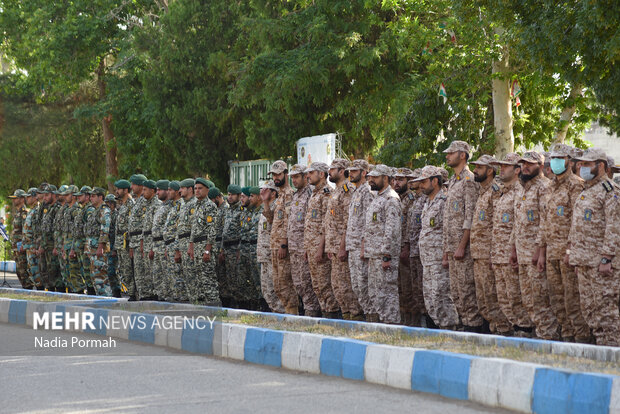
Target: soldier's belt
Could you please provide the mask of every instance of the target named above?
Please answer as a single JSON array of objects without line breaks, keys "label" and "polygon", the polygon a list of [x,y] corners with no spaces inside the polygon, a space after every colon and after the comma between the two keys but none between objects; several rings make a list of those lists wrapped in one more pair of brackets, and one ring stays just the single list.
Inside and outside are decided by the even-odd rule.
[{"label": "soldier's belt", "polygon": [[166,246],[168,246],[172,244],[175,240],[176,239],[171,239],[169,240],[165,240],[165,242],[164,242]]},{"label": "soldier's belt", "polygon": [[200,236],[195,238],[194,238],[193,242],[196,243],[202,242],[207,240],[207,236]]},{"label": "soldier's belt", "polygon": [[155,242],[159,241],[163,241],[163,236],[159,236],[157,237],[153,237],[153,241]]},{"label": "soldier's belt", "polygon": [[178,236],[179,239],[182,239],[190,237],[191,233],[192,232],[186,232],[188,233],[183,233],[179,235]]},{"label": "soldier's belt", "polygon": [[135,236],[140,235],[143,233],[140,231],[136,231],[132,232],[129,232],[130,237],[131,236]]},{"label": "soldier's belt", "polygon": [[152,234],[152,231],[146,231],[142,232],[142,235],[147,236]]},{"label": "soldier's belt", "polygon": [[239,243],[239,239],[236,240],[226,241],[223,242],[223,246],[226,247],[231,247],[229,246],[237,245]]},{"label": "soldier's belt", "polygon": [[222,241],[222,237],[220,236],[221,237],[216,237],[216,242],[218,242]]}]

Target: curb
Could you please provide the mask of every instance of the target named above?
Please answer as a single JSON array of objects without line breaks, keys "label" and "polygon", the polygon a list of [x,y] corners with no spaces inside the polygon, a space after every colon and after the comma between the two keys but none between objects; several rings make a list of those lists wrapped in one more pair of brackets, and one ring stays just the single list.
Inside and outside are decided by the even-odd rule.
[{"label": "curb", "polygon": [[371,343],[352,339],[297,332],[279,331],[242,325],[215,322],[214,329],[205,329],[206,325],[185,326],[182,330],[160,328],[165,316],[108,309],[92,308],[83,305],[34,302],[30,301],[0,298],[0,322],[33,326],[33,312],[62,312],[63,316],[89,312],[109,321],[111,316],[123,316],[132,320],[143,319],[151,326],[156,318],[160,325],[141,329],[137,326],[110,330],[103,326],[82,331],[176,349],[198,354],[211,355],[263,365],[384,385],[397,388],[436,394],[455,399],[468,400],[486,405],[530,413],[620,413],[620,377],[593,373],[582,373],[496,358],[487,358],[441,351],[398,347]]},{"label": "curb", "polygon": [[16,265],[15,261],[0,261],[0,271],[3,271],[15,273],[16,271]]}]

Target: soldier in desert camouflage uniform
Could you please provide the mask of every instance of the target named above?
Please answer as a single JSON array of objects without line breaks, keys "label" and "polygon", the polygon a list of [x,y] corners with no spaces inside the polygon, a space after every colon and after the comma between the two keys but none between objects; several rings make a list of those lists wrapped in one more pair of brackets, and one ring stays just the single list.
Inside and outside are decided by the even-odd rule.
[{"label": "soldier in desert camouflage uniform", "polygon": [[[421,218],[424,206],[427,200],[427,196],[420,190],[420,181],[415,181],[421,175],[421,169],[417,169],[413,171],[411,179],[407,182],[410,184],[410,189],[414,195],[414,199],[408,211],[407,226],[407,230],[406,234],[409,239],[409,259],[411,275],[410,279],[412,284],[412,300],[413,306],[411,320],[412,326],[420,326],[422,323],[422,316],[426,314],[423,291],[423,267],[420,260],[419,239],[421,227]],[[424,317],[425,322],[430,325],[428,318]]]}]

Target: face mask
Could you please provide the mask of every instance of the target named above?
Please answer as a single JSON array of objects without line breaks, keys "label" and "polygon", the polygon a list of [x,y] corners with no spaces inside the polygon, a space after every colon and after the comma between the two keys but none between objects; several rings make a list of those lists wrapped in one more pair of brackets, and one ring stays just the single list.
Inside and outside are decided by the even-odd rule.
[{"label": "face mask", "polygon": [[559,175],[565,172],[566,170],[565,164],[565,160],[562,158],[552,158],[550,161],[550,165],[551,169],[554,174]]},{"label": "face mask", "polygon": [[586,167],[582,166],[580,169],[580,174],[581,178],[587,181],[589,181],[596,177],[594,176],[596,175],[592,174],[591,169],[590,167]]}]

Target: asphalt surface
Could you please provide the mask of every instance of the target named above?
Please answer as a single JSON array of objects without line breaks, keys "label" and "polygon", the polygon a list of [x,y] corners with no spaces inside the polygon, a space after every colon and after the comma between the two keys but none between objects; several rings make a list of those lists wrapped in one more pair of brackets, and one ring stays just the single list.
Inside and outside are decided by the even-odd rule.
[{"label": "asphalt surface", "polygon": [[2,413],[146,412],[151,413],[201,412],[242,413],[368,413],[391,412],[450,413],[507,412],[471,403],[447,399],[442,397],[318,375],[306,374],[212,357],[200,356],[116,339],[117,347],[96,352],[89,349],[78,352],[65,350],[65,356],[48,356],[52,350],[34,347],[34,337],[71,341],[74,336],[84,340],[105,338],[97,335],[44,331],[34,331],[29,326],[0,324],[0,397]]}]

